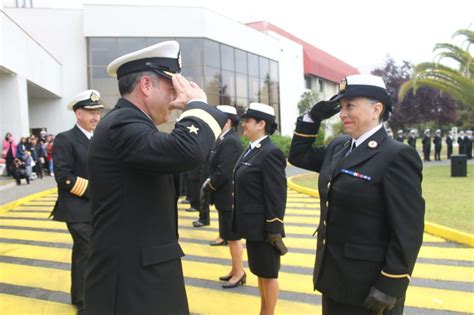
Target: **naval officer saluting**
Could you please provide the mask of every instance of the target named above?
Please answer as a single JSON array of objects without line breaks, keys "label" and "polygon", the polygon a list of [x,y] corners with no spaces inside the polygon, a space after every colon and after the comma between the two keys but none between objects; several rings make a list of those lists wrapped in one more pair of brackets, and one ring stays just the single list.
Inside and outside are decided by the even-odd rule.
[{"label": "naval officer saluting", "polygon": [[[424,222],[424,201],[421,195],[422,163],[416,151],[412,148],[388,137],[382,123],[388,119],[392,104],[382,78],[370,75],[353,75],[345,78],[340,84],[339,93],[329,100],[316,103],[308,114],[298,119],[290,150],[289,160],[292,165],[319,172],[320,218],[313,282],[315,289],[322,293],[323,314],[402,314],[405,295],[422,241]],[[340,109],[339,115],[348,136],[339,136],[326,147],[313,147],[321,122],[337,113]]]},{"label": "naval officer saluting", "polygon": [[[91,250],[86,277],[85,298],[85,312],[90,315],[125,314],[189,314],[181,262],[181,258],[184,254],[178,242],[176,192],[172,174],[194,169],[202,163],[226,121],[226,115],[206,103],[207,96],[194,82],[189,82],[180,75],[180,50],[177,41],[166,41],[120,57],[112,62],[107,69],[109,74],[117,77],[121,97],[112,111],[106,115],[97,128],[89,152],[90,185],[92,192],[92,221]],[[156,126],[168,121],[171,109],[184,110],[171,133],[160,132]]]}]

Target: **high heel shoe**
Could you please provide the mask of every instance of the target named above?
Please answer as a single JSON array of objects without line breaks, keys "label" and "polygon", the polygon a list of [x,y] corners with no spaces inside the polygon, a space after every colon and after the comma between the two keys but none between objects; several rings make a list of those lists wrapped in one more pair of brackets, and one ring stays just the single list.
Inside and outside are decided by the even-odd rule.
[{"label": "high heel shoe", "polygon": [[229,281],[232,277],[233,276],[231,273],[230,275],[224,276],[219,277],[219,280],[222,281]]},{"label": "high heel shoe", "polygon": [[246,273],[244,273],[240,279],[237,282],[233,283],[228,282],[228,283],[222,285],[223,288],[226,289],[234,288],[240,285],[244,285],[246,282]]}]

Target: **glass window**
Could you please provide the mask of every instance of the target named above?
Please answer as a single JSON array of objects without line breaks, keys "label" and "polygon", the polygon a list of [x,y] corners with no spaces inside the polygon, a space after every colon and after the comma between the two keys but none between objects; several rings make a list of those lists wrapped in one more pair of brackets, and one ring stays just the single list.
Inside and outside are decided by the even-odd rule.
[{"label": "glass window", "polygon": [[221,94],[224,95],[228,95],[232,97],[236,96],[235,95],[235,74],[234,72],[226,71],[222,71],[222,81]]},{"label": "glass window", "polygon": [[256,77],[249,77],[249,102],[258,102],[259,100],[259,79]]},{"label": "glass window", "polygon": [[187,66],[189,67],[184,66],[181,72],[181,73],[186,79],[190,81],[194,81],[197,84],[202,88],[204,89],[203,86],[204,71],[203,66]]},{"label": "glass window", "polygon": [[207,94],[207,98],[209,106],[210,105],[220,105],[221,101],[220,102],[220,97],[219,95],[211,94]]},{"label": "glass window", "polygon": [[221,95],[220,100],[220,104],[223,105],[232,105],[235,101],[235,97],[231,96],[227,95],[229,94],[223,94],[225,95]]},{"label": "glass window", "polygon": [[273,103],[278,103],[279,101],[279,82],[271,81],[270,86],[270,102]]},{"label": "glass window", "polygon": [[117,52],[118,56],[124,55],[137,50],[147,47],[146,38],[142,37],[141,38],[137,37],[138,38],[117,38]]},{"label": "glass window", "polygon": [[234,54],[234,48],[226,45],[221,44],[221,58],[222,69],[223,69],[231,71],[235,71]]},{"label": "glass window", "polygon": [[147,37],[145,38],[146,42],[146,47],[159,43],[165,41],[171,40],[174,38],[166,37]]},{"label": "glass window", "polygon": [[273,81],[278,81],[279,79],[279,66],[278,62],[271,60],[270,61],[270,79]]},{"label": "glass window", "polygon": [[95,49],[99,49],[116,50],[116,38],[89,38],[89,48],[93,50]]},{"label": "glass window", "polygon": [[206,93],[218,95],[222,93],[220,93],[222,82],[222,77],[219,69],[209,67],[205,67],[205,85],[204,89]]},{"label": "glass window", "polygon": [[266,104],[268,104],[270,103],[269,98],[269,81],[265,79],[260,79],[260,95],[259,102]]},{"label": "glass window", "polygon": [[247,69],[247,52],[237,49],[235,49],[235,66],[236,72],[247,74],[248,70]]},{"label": "glass window", "polygon": [[115,50],[103,49],[97,49],[95,50],[91,50],[90,54],[91,60],[91,64],[95,66],[106,66],[117,57],[116,52]]},{"label": "glass window", "polygon": [[323,80],[319,79],[318,80],[319,86],[319,90],[320,92],[324,92],[325,88],[324,90],[324,84]]},{"label": "glass window", "polygon": [[259,64],[260,70],[259,74],[260,78],[265,79],[268,77],[269,77],[269,59],[261,57],[259,57]]},{"label": "glass window", "polygon": [[248,80],[247,75],[239,74],[237,72],[236,77],[236,96],[238,97],[247,98],[248,96]]},{"label": "glass window", "polygon": [[258,56],[250,53],[248,53],[248,71],[249,75],[255,76],[259,76],[259,72],[258,68],[259,64],[258,60]]},{"label": "glass window", "polygon": [[180,38],[176,40],[180,43],[182,63],[182,68],[185,69],[191,66],[203,65],[203,39],[185,38]]},{"label": "glass window", "polygon": [[113,79],[108,74],[106,70],[106,66],[95,66],[90,68],[92,76],[92,78],[109,78]]},{"label": "glass window", "polygon": [[216,42],[209,40],[205,39],[207,40],[204,40],[204,49],[205,65],[213,67],[220,68],[220,53],[219,44]]}]

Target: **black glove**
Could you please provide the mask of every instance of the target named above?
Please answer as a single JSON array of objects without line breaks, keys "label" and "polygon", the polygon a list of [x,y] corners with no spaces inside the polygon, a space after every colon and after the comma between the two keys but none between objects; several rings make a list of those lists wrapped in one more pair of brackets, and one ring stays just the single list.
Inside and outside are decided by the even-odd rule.
[{"label": "black glove", "polygon": [[282,238],[281,234],[278,234],[268,233],[266,237],[266,242],[275,247],[280,254],[281,255],[285,255],[288,251],[288,250],[283,241]]},{"label": "black glove", "polygon": [[396,302],[396,298],[386,294],[380,291],[374,287],[371,287],[370,291],[363,305],[367,309],[377,315],[382,315],[385,310],[391,310],[394,306]]},{"label": "black glove", "polygon": [[210,198],[210,189],[211,191],[210,184],[210,179],[208,178],[203,184],[200,190],[200,203],[201,207],[205,206],[206,205],[208,206]]},{"label": "black glove", "polygon": [[340,111],[340,107],[338,103],[327,101],[320,101],[314,105],[311,109],[309,113],[309,115],[314,122],[320,122],[326,119],[331,117]]}]

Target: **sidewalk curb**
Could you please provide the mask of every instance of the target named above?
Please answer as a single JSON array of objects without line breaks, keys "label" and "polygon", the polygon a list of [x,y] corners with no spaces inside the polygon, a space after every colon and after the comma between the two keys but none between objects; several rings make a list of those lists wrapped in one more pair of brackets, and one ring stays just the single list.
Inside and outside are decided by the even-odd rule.
[{"label": "sidewalk curb", "polygon": [[0,206],[0,214],[2,214],[22,204],[30,201],[34,199],[39,198],[52,193],[57,192],[57,188],[51,188],[46,190],[26,196],[11,202],[1,205]]},{"label": "sidewalk curb", "polygon": [[[447,240],[474,247],[474,235],[469,233],[462,232],[454,229],[437,224],[425,221],[425,232],[429,234],[441,237]],[[312,189],[296,184],[293,180],[297,178],[307,174],[303,174],[290,177],[287,179],[288,187],[298,192],[306,194],[313,197],[319,198],[319,194],[316,190]]]}]

